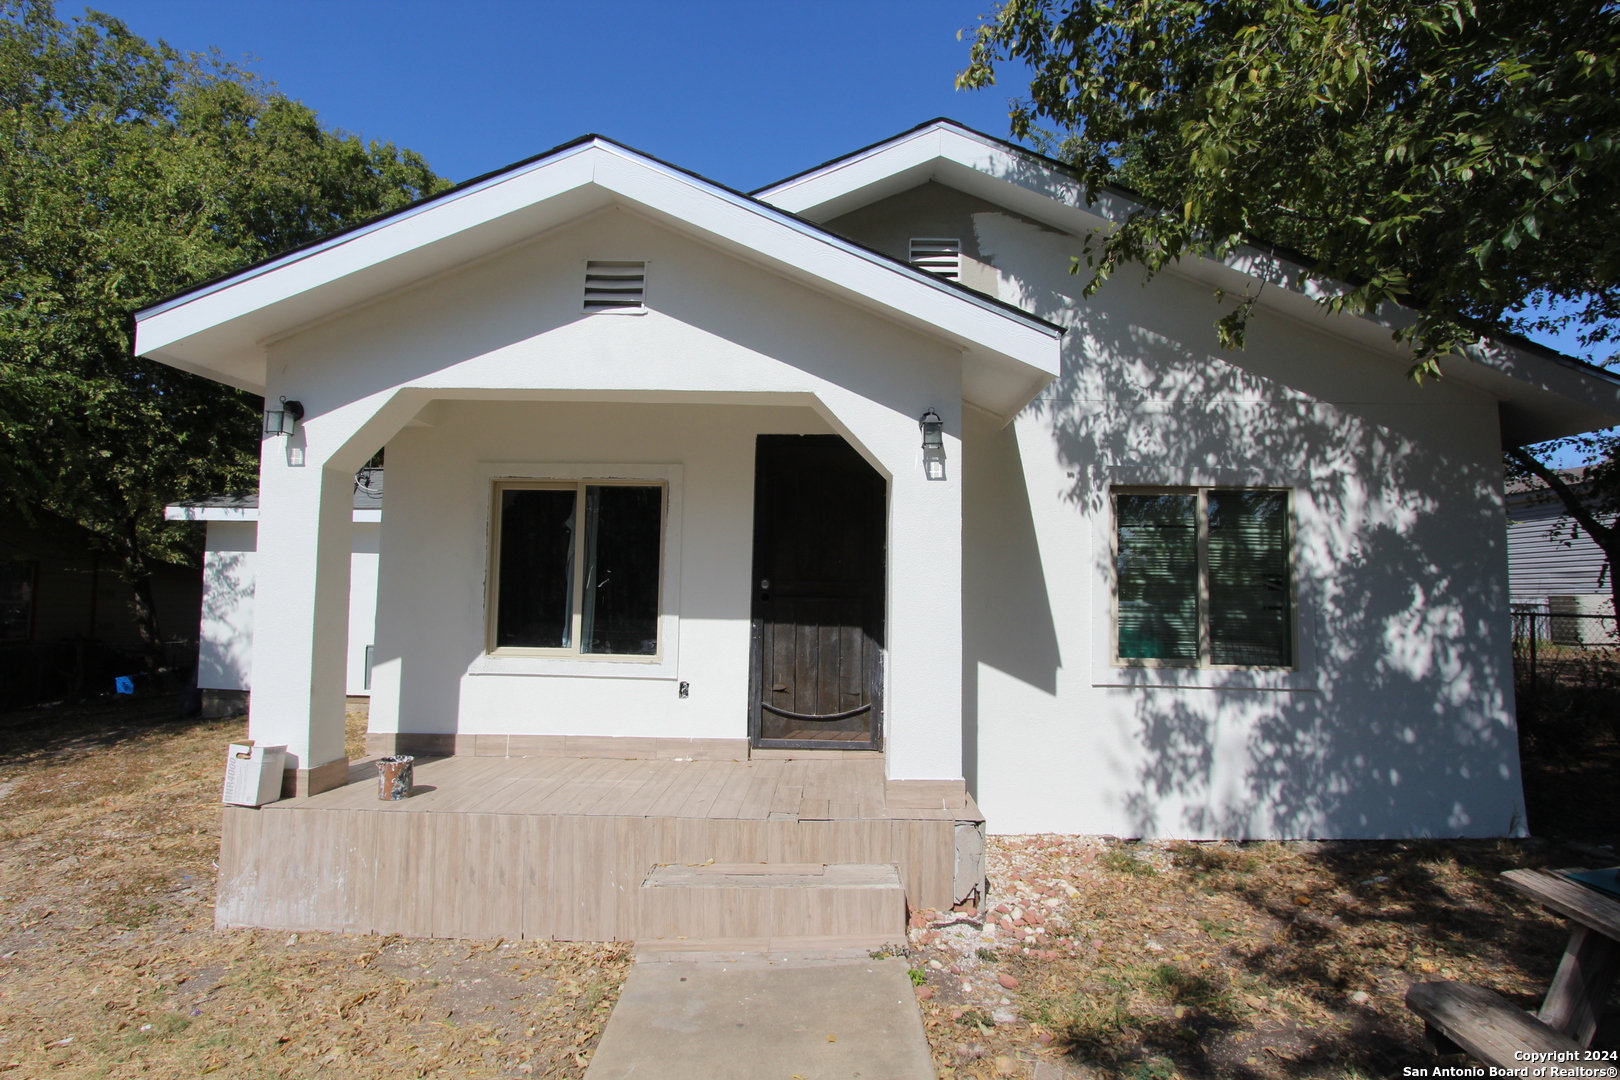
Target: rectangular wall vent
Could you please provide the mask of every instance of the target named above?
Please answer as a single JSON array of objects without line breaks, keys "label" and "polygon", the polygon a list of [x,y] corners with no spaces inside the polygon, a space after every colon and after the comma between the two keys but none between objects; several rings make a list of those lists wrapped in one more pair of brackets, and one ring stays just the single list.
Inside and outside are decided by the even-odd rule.
[{"label": "rectangular wall vent", "polygon": [[909,262],[917,268],[950,280],[958,280],[960,268],[961,240],[956,238],[911,238]]},{"label": "rectangular wall vent", "polygon": [[584,292],[584,310],[588,312],[639,312],[644,310],[646,261],[604,261],[592,260],[587,262]]}]

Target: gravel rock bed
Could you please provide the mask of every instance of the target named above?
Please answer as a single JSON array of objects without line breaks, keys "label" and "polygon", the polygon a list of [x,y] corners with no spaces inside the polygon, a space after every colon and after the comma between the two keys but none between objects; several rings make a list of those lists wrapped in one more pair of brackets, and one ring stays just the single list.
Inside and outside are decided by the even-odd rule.
[{"label": "gravel rock bed", "polygon": [[[1171,1080],[1175,1078],[1370,1078],[1401,1074],[1401,1069],[1467,1061],[1434,1058],[1402,1000],[1410,983],[1435,978],[1484,984],[1531,1008],[1539,1004],[1568,934],[1562,922],[1525,903],[1496,879],[1505,868],[1620,861],[1613,850],[1589,845],[1563,846],[1539,840],[1249,843],[1124,842],[1099,836],[992,836],[988,846],[990,888],[983,910],[913,913],[908,951],[939,1076],[950,1079],[1006,1077]],[[1600,1029],[1597,1045],[1615,1045],[1617,1031]]]}]

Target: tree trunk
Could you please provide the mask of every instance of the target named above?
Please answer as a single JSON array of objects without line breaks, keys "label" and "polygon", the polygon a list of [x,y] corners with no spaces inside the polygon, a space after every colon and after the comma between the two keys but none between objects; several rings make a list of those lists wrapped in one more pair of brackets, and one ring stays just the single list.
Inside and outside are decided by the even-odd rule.
[{"label": "tree trunk", "polygon": [[131,588],[136,625],[148,673],[155,678],[167,660],[153,592],[151,572],[136,530],[135,522],[131,519],[124,522],[122,531],[117,542],[123,565],[123,576]]},{"label": "tree trunk", "polygon": [[138,631],[141,639],[142,651],[147,663],[148,672],[156,677],[168,662],[157,614],[150,575],[144,573],[130,582]]}]

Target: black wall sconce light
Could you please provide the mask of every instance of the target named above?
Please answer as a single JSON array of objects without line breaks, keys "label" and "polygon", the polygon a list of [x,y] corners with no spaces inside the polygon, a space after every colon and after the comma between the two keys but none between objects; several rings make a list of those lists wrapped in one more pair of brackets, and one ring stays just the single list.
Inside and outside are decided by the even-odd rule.
[{"label": "black wall sconce light", "polygon": [[943,422],[940,416],[932,409],[928,409],[921,417],[919,423],[922,433],[922,449],[927,450],[938,450],[943,448]]},{"label": "black wall sconce light", "polygon": [[280,400],[282,408],[277,410],[266,410],[265,416],[264,434],[275,436],[289,436],[294,435],[298,421],[304,417],[304,408],[298,400],[289,401],[284,395]]}]

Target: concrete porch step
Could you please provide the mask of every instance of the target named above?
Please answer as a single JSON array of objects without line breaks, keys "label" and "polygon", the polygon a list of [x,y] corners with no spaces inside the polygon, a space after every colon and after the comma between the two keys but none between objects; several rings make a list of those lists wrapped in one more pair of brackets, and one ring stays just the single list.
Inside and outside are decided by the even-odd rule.
[{"label": "concrete porch step", "polygon": [[906,902],[897,867],[887,864],[743,863],[739,864],[667,865],[655,867],[639,887],[637,941],[648,946],[658,943],[702,942],[709,950],[726,942],[793,939],[802,949],[809,939],[853,939],[872,948],[905,942]]}]

